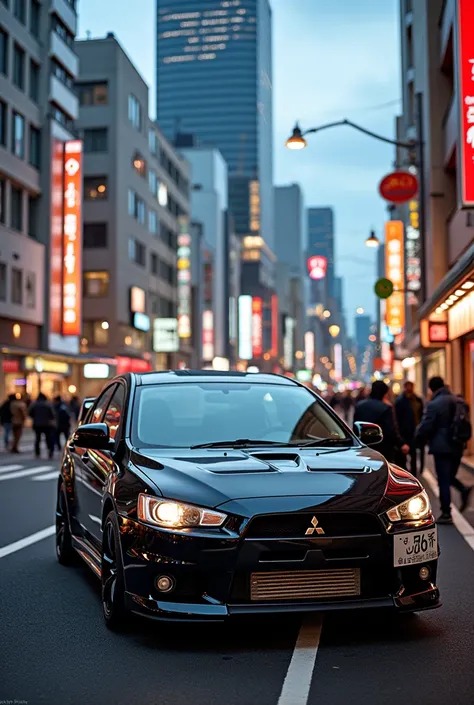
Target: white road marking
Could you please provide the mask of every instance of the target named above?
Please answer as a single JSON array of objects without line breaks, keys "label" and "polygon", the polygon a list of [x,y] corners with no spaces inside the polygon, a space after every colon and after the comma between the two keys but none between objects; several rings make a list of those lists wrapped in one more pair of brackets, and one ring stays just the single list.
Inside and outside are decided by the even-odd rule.
[{"label": "white road marking", "polygon": [[[463,537],[471,548],[474,550],[474,528],[463,516],[456,507],[452,506],[452,514],[453,522],[459,532]],[[423,475],[431,490],[436,497],[439,497],[439,489],[437,481],[435,477],[431,471],[425,468]]]},{"label": "white road marking", "polygon": [[12,465],[0,466],[0,473],[12,472],[13,471],[18,470],[24,467],[23,465],[13,464],[15,465]]},{"label": "white road marking", "polygon": [[55,470],[55,471],[42,475],[31,477],[32,481],[46,481],[60,477],[59,476],[59,470]]},{"label": "white road marking", "polygon": [[307,705],[308,698],[321,635],[323,620],[323,614],[315,614],[304,618],[298,636],[279,700],[277,705]]},{"label": "white road marking", "polygon": [[37,466],[37,467],[10,473],[11,474],[1,475],[0,477],[0,481],[10,480],[33,475],[43,472],[52,470],[53,466],[51,464],[46,466]]},{"label": "white road marking", "polygon": [[51,536],[55,533],[55,525],[49,527],[4,547],[0,547],[0,559],[11,554]]}]

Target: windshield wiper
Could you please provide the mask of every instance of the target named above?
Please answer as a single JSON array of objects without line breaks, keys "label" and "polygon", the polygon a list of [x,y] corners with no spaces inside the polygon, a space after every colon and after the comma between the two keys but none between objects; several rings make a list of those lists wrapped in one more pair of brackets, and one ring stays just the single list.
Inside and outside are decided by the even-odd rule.
[{"label": "windshield wiper", "polygon": [[266,440],[250,439],[243,438],[226,441],[219,441],[200,444],[190,446],[190,449],[211,448],[230,447],[234,448],[239,447],[246,447],[258,445],[284,447],[289,445],[288,443]]},{"label": "windshield wiper", "polygon": [[351,439],[332,438],[327,438],[323,439],[317,439],[305,442],[298,442],[299,447],[326,447],[334,445],[338,445],[342,448],[346,447],[348,448],[353,446]]}]

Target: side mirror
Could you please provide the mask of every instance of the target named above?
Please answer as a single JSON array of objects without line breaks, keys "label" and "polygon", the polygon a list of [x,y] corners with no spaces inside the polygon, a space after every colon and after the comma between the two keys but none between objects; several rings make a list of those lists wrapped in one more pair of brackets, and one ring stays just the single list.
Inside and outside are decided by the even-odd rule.
[{"label": "side mirror", "polygon": [[112,450],[112,445],[109,433],[109,429],[107,425],[103,423],[93,423],[89,424],[85,424],[77,428],[73,435],[72,440],[73,445],[80,448],[100,450]]},{"label": "side mirror", "polygon": [[383,441],[383,433],[381,427],[377,424],[366,422],[354,422],[354,430],[358,438],[364,445],[371,446],[379,444]]}]

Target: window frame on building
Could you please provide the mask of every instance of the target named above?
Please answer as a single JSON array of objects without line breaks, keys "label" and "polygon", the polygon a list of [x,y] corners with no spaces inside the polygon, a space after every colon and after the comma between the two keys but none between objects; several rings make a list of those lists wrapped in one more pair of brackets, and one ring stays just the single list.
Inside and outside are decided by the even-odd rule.
[{"label": "window frame on building", "polygon": [[[107,175],[91,176],[89,175],[84,177],[83,182],[83,197],[84,201],[101,201],[108,200],[108,179]],[[95,191],[95,195],[91,194]]]}]

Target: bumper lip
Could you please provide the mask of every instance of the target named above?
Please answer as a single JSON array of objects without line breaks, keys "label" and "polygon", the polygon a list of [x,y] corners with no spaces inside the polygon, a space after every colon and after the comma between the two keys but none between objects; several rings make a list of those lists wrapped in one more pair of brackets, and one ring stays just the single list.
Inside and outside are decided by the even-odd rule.
[{"label": "bumper lip", "polygon": [[134,614],[158,621],[193,622],[225,621],[230,617],[243,615],[286,614],[297,613],[326,612],[361,609],[391,608],[400,613],[407,613],[439,608],[441,604],[439,590],[435,585],[431,585],[426,591],[407,596],[387,596],[375,598],[321,602],[276,602],[272,603],[264,602],[225,604],[180,603],[167,602],[140,597],[129,592],[126,593],[126,602],[129,610]]}]

